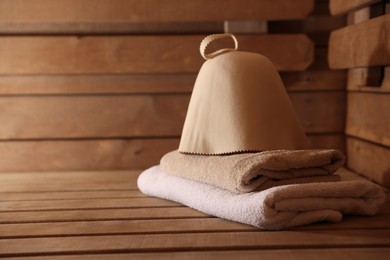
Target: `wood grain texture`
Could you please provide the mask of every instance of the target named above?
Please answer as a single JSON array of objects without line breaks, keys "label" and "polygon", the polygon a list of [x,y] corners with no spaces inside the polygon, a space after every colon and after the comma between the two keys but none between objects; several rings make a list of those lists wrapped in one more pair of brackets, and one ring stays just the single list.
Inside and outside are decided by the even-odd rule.
[{"label": "wood grain texture", "polygon": [[[0,162],[0,172],[14,172],[23,171],[27,172],[36,171],[58,171],[81,170],[135,169],[143,169],[158,164],[162,156],[168,152],[178,148],[179,144],[179,138],[127,139],[120,139],[60,140],[12,141],[0,142],[0,152],[2,155]],[[341,134],[317,134],[308,136],[313,148],[337,148],[343,151],[344,141]]]},{"label": "wood grain texture", "polygon": [[78,140],[60,141],[62,140],[42,141],[20,141],[0,142],[0,149],[2,156],[2,160],[0,160],[0,172],[13,171],[48,171],[53,170],[62,171],[66,170],[129,169],[142,169],[159,163],[161,157],[168,152],[178,148],[179,142],[179,138],[170,138],[168,139],[122,139]]},{"label": "wood grain texture", "polygon": [[[62,94],[66,95],[75,94],[160,94],[185,93],[190,94],[193,88],[197,74],[193,73],[183,73],[181,74],[126,74],[114,75],[110,74],[104,75],[0,75],[0,95],[37,95],[54,94],[58,95]],[[282,72],[281,77],[288,91],[317,91],[335,89],[342,90],[345,86],[346,77],[345,73],[341,71],[319,70],[308,70],[300,72]]]},{"label": "wood grain texture", "polygon": [[390,188],[390,148],[388,148],[371,143],[358,139],[347,137],[347,167],[353,170],[358,173],[363,175],[370,179],[387,187]]},{"label": "wood grain texture", "polygon": [[31,211],[26,214],[22,214],[19,212],[0,212],[0,224],[38,223],[57,222],[95,221],[126,220],[148,220],[165,219],[206,218],[210,216],[193,209],[180,206],[182,207],[133,208],[119,209],[81,209],[76,211],[70,210],[35,211]]},{"label": "wood grain texture", "polygon": [[[345,93],[341,92],[327,92],[319,93],[321,92],[305,93],[290,93],[290,97],[305,129],[307,133],[332,133],[343,132],[344,127],[345,109]],[[314,112],[315,108],[318,112]]]},{"label": "wood grain texture", "polygon": [[[190,98],[190,95],[171,95],[123,95],[101,96],[51,96],[29,97],[22,96],[6,97],[0,97],[0,121],[8,122],[0,128],[0,139],[6,140],[25,139],[93,138],[150,137],[165,137],[180,136]],[[308,93],[296,92],[288,94],[302,121],[305,129],[308,133],[342,132],[344,127],[344,94],[340,92],[312,92]]]},{"label": "wood grain texture", "polygon": [[386,32],[390,31],[390,13],[364,22],[333,31],[330,37],[329,44],[329,63],[331,68],[336,69],[343,69],[362,66],[377,66],[390,64],[390,34]]},{"label": "wood grain texture", "polygon": [[95,137],[127,137],[176,136],[180,135],[184,121],[190,97],[189,95],[176,95],[130,95],[94,96],[81,96],[55,97],[51,96],[33,97],[22,97],[0,98],[0,121],[5,120],[9,123],[0,129],[0,139],[38,139]]},{"label": "wood grain texture", "polygon": [[390,95],[386,94],[368,93],[348,93],[347,100],[346,133],[348,135],[357,137],[381,144],[390,147],[390,112]]},{"label": "wood grain texture", "polygon": [[65,237],[55,238],[40,238],[6,239],[0,240],[0,256],[14,256],[26,254],[33,255],[49,253],[52,254],[102,252],[100,253],[129,252],[135,251],[142,252],[174,250],[194,249],[192,250],[206,249],[233,250],[255,248],[261,249],[304,248],[320,247],[325,248],[331,248],[335,246],[342,247],[390,247],[390,230],[344,230],[342,231],[325,231],[309,232],[290,231],[268,232],[235,232],[213,233],[201,234],[203,233],[179,234],[131,235],[103,236]]},{"label": "wood grain texture", "polygon": [[377,2],[379,2],[382,0],[350,0],[346,1],[344,0],[330,0],[329,5],[330,11],[332,15],[339,15],[344,14],[348,12],[354,11],[354,10],[368,6]]},{"label": "wood grain texture", "polygon": [[[356,259],[360,260],[367,259],[385,259],[390,253],[390,249],[386,248],[332,248],[322,249],[306,248],[304,249],[290,249],[282,250],[278,249],[256,250],[222,251],[195,251],[175,252],[139,253],[103,254],[75,255],[61,256],[55,255],[56,259],[65,260],[77,260],[81,259],[92,260],[104,260],[108,257],[113,260],[141,259],[150,260],[158,259],[169,260],[179,260],[183,259],[194,260],[200,259],[211,260],[218,259],[235,260],[245,256],[245,259],[252,260],[258,260],[260,255],[263,259],[275,260],[286,259],[286,260],[309,259],[314,259],[321,260],[342,258],[343,259]],[[16,259],[25,260],[49,260],[53,259],[53,256],[39,256],[37,257],[19,257]]]},{"label": "wood grain texture", "polygon": [[[199,44],[205,35],[188,35],[172,36],[87,36],[83,37],[67,36],[53,36],[49,37],[33,36],[12,36],[2,37],[0,41],[0,74],[79,74],[160,73],[197,72],[204,60],[199,53]],[[298,71],[306,69],[313,62],[313,43],[304,35],[239,35],[240,50],[261,53],[269,58],[280,71]],[[215,43],[218,48],[224,47]]]},{"label": "wood grain texture", "polygon": [[[227,20],[257,20],[261,19],[265,20],[296,19],[303,18],[311,12],[314,6],[314,0],[296,0],[293,2],[286,0],[266,0],[260,1],[254,0],[232,1],[217,0],[213,1],[204,0],[192,1],[170,0],[143,0],[142,2],[135,0],[86,0],[82,1],[72,0],[36,0],[32,1],[26,0],[2,0],[0,7],[0,22],[27,23],[74,23],[78,24],[99,23],[112,23],[129,22],[133,23],[152,22],[181,22],[204,21]],[[249,6],[251,8],[241,8]]]}]

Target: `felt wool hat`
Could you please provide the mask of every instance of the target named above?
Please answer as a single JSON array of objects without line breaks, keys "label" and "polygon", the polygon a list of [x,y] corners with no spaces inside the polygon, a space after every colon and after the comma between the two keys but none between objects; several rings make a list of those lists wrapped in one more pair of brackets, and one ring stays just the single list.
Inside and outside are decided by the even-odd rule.
[{"label": "felt wool hat", "polygon": [[[227,154],[243,152],[254,152],[268,150],[295,150],[308,148],[308,142],[297,115],[291,103],[281,79],[276,69],[269,59],[262,55],[248,52],[238,51],[238,42],[233,34],[215,34],[207,37],[202,41],[200,48],[201,55],[206,59],[200,70],[195,83],[184,125],[180,142],[179,151],[183,153],[213,155]],[[224,37],[231,37],[235,45],[234,49],[222,49],[206,55],[207,45],[213,41]]]}]

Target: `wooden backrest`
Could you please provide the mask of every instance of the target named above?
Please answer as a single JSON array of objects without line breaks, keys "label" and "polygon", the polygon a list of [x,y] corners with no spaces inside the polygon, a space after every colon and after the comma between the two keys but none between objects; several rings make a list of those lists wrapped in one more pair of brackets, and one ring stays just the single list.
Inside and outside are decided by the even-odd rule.
[{"label": "wooden backrest", "polygon": [[330,30],[339,27],[340,19],[330,17],[327,13],[327,1],[317,1],[313,14],[303,20],[313,9],[314,1],[308,0],[291,1],[285,0],[204,1],[154,0],[143,1],[105,0],[78,1],[74,0],[51,0],[23,1],[5,0],[0,3],[0,122],[4,122],[0,128],[0,171],[80,170],[144,168],[157,163],[164,153],[177,148],[188,103],[197,72],[203,61],[198,51],[201,38],[210,33],[228,31],[236,33],[240,43],[240,50],[259,52],[269,57],[280,71],[291,98],[314,147],[335,147],[343,149],[344,106],[344,73],[330,70],[325,62],[327,54],[327,37]]}]

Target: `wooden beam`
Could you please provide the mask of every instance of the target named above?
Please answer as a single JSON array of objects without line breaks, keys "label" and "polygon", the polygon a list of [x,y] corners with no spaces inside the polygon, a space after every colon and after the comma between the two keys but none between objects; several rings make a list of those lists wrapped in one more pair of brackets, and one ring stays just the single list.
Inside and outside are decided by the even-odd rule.
[{"label": "wooden beam", "polygon": [[382,0],[334,0],[330,0],[329,6],[331,14],[334,15],[338,15],[345,14],[352,11],[368,6],[381,1]]},{"label": "wooden beam", "polygon": [[141,2],[137,0],[85,0],[81,1],[75,0],[36,0],[32,1],[26,0],[2,0],[0,4],[0,23],[46,23],[50,24],[73,23],[79,25],[94,23],[112,23],[112,24],[124,22],[131,23],[143,23],[154,22],[158,23],[169,22],[192,22],[207,21],[230,20],[257,20],[261,19],[266,20],[282,20],[301,19],[307,16],[312,10],[314,6],[314,0],[296,0],[292,2],[288,0],[265,0],[261,1],[253,0],[231,1],[217,0],[213,1],[205,0],[190,1],[174,0],[144,0]]},{"label": "wooden beam", "polygon": [[387,187],[390,188],[390,148],[388,148],[358,139],[347,137],[347,167],[353,170],[358,173],[363,175],[370,179]]},{"label": "wooden beam", "polygon": [[[157,73],[197,72],[204,61],[199,52],[199,45],[204,35],[183,35],[179,36],[88,36],[84,37],[62,36],[43,37],[39,36],[8,36],[0,38],[0,74],[80,74]],[[313,43],[304,35],[239,35],[240,50],[261,53],[269,58],[280,71],[297,71],[306,69],[313,62]],[[216,42],[214,47],[225,47]]]},{"label": "wooden beam", "polygon": [[340,29],[332,32],[329,42],[329,63],[331,68],[336,69],[343,69],[364,66],[377,66],[390,64],[390,34],[385,33],[390,30],[390,14],[386,15],[382,16]]},{"label": "wooden beam", "polygon": [[390,95],[386,94],[366,93],[353,93],[348,93],[347,100],[346,134],[357,137],[381,144],[386,146],[390,146],[390,112]]}]

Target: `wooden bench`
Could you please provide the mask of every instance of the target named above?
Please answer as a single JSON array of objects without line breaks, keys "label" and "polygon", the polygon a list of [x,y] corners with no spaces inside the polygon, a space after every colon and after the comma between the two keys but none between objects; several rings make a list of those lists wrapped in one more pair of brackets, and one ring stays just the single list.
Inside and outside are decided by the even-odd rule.
[{"label": "wooden bench", "polygon": [[[328,13],[329,0],[242,0],[238,1],[124,0],[0,0],[0,221],[0,258],[37,259],[199,259],[260,259],[387,259],[390,254],[390,197],[375,217],[346,216],[341,223],[322,223],[276,232],[262,231],[250,226],[219,219],[169,201],[146,197],[136,189],[136,180],[140,170],[158,163],[162,155],[178,146],[182,126],[196,74],[202,62],[198,49],[200,40],[207,34],[227,31],[236,33],[242,50],[261,52],[274,62],[279,71],[313,148],[337,148],[348,153],[348,167],[382,184],[389,185],[390,152],[388,138],[388,113],[389,61],[376,58],[367,63],[349,59],[352,49],[343,48],[349,52],[338,53],[334,46],[347,45],[350,38],[356,36],[356,27],[343,29],[348,35],[332,39],[328,47],[329,31],[345,26],[343,14],[347,13],[350,24],[370,18],[361,8],[378,4],[379,0],[330,1],[333,17]],[[376,30],[388,22],[388,14],[377,21],[366,21],[362,26],[373,23]],[[332,68],[348,68],[348,91],[345,91],[347,75],[343,70],[331,70],[327,62],[329,47]],[[349,179],[363,178],[343,168],[340,174]],[[383,78],[381,87],[367,89],[371,81]]]},{"label": "wooden bench", "polygon": [[[327,259],[331,258],[344,259],[383,259],[390,254],[390,197],[375,217],[346,216],[341,223],[321,223],[279,232],[263,231],[250,226],[209,216],[176,203],[155,198],[148,198],[137,190],[136,181],[139,171],[82,171],[74,172],[0,173],[0,257],[39,257],[31,259],[51,259],[55,256],[61,259],[150,259],[196,259],[200,258],[213,259],[217,257],[229,259],[258,259],[262,257],[269,259]],[[349,179],[362,178],[351,172],[343,169],[340,174]]]}]

